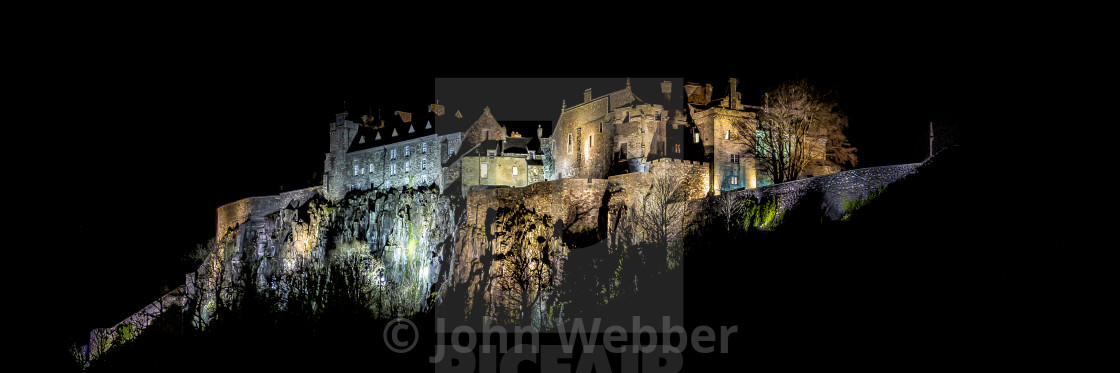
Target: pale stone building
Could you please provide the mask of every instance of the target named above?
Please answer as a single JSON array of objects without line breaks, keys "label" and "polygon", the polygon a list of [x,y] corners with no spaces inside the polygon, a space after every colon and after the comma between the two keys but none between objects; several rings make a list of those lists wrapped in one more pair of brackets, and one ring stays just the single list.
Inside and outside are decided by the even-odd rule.
[{"label": "pale stone building", "polygon": [[579,178],[602,179],[613,174],[638,171],[647,171],[655,133],[663,131],[669,120],[669,112],[661,105],[644,102],[633,93],[628,79],[625,88],[594,98],[590,89],[584,92],[583,102],[572,106],[563,105],[553,133],[547,140],[547,147],[554,164],[550,173],[550,179],[567,178]]}]

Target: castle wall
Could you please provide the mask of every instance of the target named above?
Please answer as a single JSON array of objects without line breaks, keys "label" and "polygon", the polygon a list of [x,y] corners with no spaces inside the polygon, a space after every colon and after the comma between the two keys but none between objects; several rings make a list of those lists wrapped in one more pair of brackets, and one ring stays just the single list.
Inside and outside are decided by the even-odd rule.
[{"label": "castle wall", "polygon": [[86,359],[95,360],[104,352],[115,345],[135,339],[160,316],[165,312],[183,307],[186,303],[184,287],[180,286],[164,295],[155,301],[147,305],[140,310],[109,328],[95,328],[90,331]]},{"label": "castle wall", "polygon": [[829,219],[840,219],[844,213],[844,202],[865,199],[869,194],[917,171],[920,163],[865,168],[845,171],[823,176],[798,180],[752,189],[729,192],[738,195],[750,196],[758,200],[777,199],[780,211],[784,212],[793,208],[807,193],[821,193],[823,200],[821,208]]},{"label": "castle wall", "polygon": [[294,201],[298,205],[305,202],[317,193],[323,193],[323,187],[318,186],[282,193],[278,195],[245,198],[219,207],[217,211],[217,218],[216,237],[222,237],[225,233],[253,218],[258,219],[287,206]]}]

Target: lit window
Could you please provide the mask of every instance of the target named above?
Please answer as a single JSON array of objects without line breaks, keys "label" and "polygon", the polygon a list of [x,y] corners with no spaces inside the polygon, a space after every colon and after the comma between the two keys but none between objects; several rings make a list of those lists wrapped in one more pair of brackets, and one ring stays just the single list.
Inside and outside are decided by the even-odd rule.
[{"label": "lit window", "polygon": [[480,168],[480,177],[482,178],[486,178],[487,176],[487,164],[485,163],[481,163]]},{"label": "lit window", "polygon": [[371,173],[373,173],[374,169],[373,165],[371,162],[368,166],[370,174]]},{"label": "lit window", "polygon": [[410,172],[410,163],[412,162],[405,161],[404,164],[404,172]]},{"label": "lit window", "polygon": [[487,150],[487,155],[490,157],[494,157],[496,153],[496,151],[492,149],[491,150]]},{"label": "lit window", "polygon": [[512,166],[512,176],[518,176],[518,167],[516,166]]},{"label": "lit window", "polygon": [[410,155],[410,147],[409,145],[405,145],[404,150],[404,155],[405,157],[409,157]]},{"label": "lit window", "polygon": [[395,148],[394,149],[390,149],[390,158],[391,160],[395,160],[397,157],[397,152]]},{"label": "lit window", "polygon": [[730,134],[730,130],[726,130],[725,133],[725,139],[729,139]]},{"label": "lit window", "polygon": [[428,147],[426,142],[424,143],[422,143],[422,154],[427,154],[428,152]]},{"label": "lit window", "polygon": [[396,164],[394,163],[395,164],[391,164],[391,175],[395,176],[396,174]]},{"label": "lit window", "polygon": [[359,169],[360,169],[359,165],[355,164],[354,167],[354,175],[359,175]]},{"label": "lit window", "polygon": [[698,133],[694,133],[694,143],[699,143],[700,139],[699,133],[697,132]]},{"label": "lit window", "polygon": [[731,184],[734,185],[738,185],[738,177],[736,176],[732,176],[731,180]]},{"label": "lit window", "polygon": [[676,153],[681,153],[681,144],[675,144],[674,147]]}]

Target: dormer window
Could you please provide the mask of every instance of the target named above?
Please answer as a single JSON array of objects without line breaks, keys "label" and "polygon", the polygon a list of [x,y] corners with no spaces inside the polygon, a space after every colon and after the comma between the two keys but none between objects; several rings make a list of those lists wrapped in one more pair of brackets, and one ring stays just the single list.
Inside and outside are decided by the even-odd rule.
[{"label": "dormer window", "polygon": [[496,155],[496,151],[492,149],[488,149],[490,150],[487,150],[487,156],[492,157],[493,157]]},{"label": "dormer window", "polygon": [[390,158],[391,160],[395,160],[397,157],[397,152],[395,148],[394,149],[390,149]]},{"label": "dormer window", "polygon": [[534,159],[535,153],[535,151],[530,150],[529,152],[528,150],[529,158],[530,159]]}]

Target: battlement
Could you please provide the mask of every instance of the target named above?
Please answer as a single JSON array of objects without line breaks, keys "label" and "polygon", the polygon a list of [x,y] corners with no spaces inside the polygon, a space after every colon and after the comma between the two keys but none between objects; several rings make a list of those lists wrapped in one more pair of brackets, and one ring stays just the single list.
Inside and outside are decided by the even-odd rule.
[{"label": "battlement", "polygon": [[690,165],[702,167],[709,167],[709,162],[686,160],[674,158],[660,158],[650,162],[651,167],[655,165]]}]

